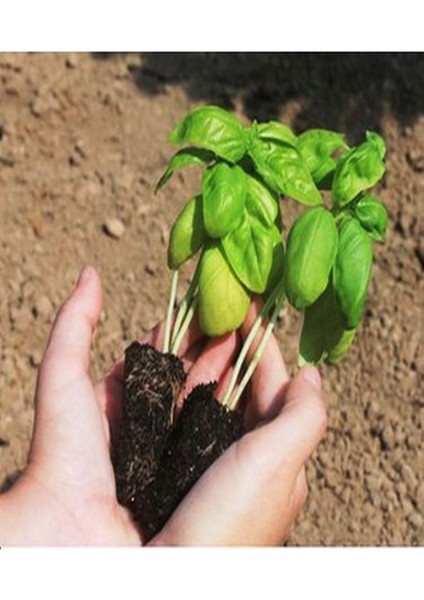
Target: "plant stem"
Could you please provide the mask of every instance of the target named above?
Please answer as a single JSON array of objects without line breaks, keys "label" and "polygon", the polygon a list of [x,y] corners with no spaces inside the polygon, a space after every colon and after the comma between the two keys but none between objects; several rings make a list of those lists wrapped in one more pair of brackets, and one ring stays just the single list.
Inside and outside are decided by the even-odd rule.
[{"label": "plant stem", "polygon": [[276,322],[285,298],[285,294],[281,294],[277,301],[268,324],[264,332],[258,347],[238,388],[231,399],[228,403],[228,407],[231,411],[235,409],[240,398],[251,378],[256,368],[260,361],[268,341]]},{"label": "plant stem", "polygon": [[223,397],[222,404],[227,405],[230,399],[236,384],[246,356],[251,346],[255,339],[263,320],[268,314],[277,298],[282,290],[282,286],[278,285],[273,291],[264,305],[252,326],[244,342],[236,362],[230,381]]},{"label": "plant stem", "polygon": [[183,338],[192,320],[194,315],[197,308],[198,299],[196,294],[192,299],[190,304],[187,310],[185,317],[179,330],[172,343],[171,351],[173,354],[177,354],[179,348]]},{"label": "plant stem", "polygon": [[178,310],[175,322],[173,328],[172,336],[171,341],[171,347],[173,347],[178,334],[189,307],[197,288],[199,276],[199,267],[200,261],[198,262],[188,289],[184,297]]},{"label": "plant stem", "polygon": [[171,288],[168,306],[165,324],[165,328],[163,348],[163,352],[165,353],[169,352],[170,343],[171,329],[172,320],[176,297],[179,273],[177,269],[172,272]]}]

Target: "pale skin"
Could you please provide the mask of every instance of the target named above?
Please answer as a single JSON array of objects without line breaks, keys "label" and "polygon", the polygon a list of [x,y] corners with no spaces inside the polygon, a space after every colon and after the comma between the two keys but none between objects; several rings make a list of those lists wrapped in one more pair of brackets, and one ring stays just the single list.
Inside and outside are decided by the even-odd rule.
[{"label": "pale skin", "polygon": [[[128,511],[117,503],[111,453],[116,437],[122,391],[122,360],[113,366],[98,384],[94,386],[88,374],[92,338],[102,307],[102,292],[99,276],[93,267],[86,267],[82,272],[76,286],[56,317],[39,371],[35,401],[35,421],[27,468],[13,488],[0,496],[0,545],[136,545],[143,545],[143,533],[132,519]],[[304,367],[290,380],[275,338],[271,337],[261,362],[255,372],[247,400],[245,414],[247,433],[227,450],[199,480],[149,545],[162,546],[273,546],[284,542],[307,497],[305,465],[322,438],[326,427],[326,409],[321,393],[320,375],[314,367]],[[218,380],[217,395],[221,398],[242,336],[246,335],[259,309],[259,302],[254,302],[240,331],[215,340],[204,340],[196,324],[191,327],[179,351],[188,373],[185,393],[200,381]],[[158,325],[143,341],[160,346],[163,327]]]}]

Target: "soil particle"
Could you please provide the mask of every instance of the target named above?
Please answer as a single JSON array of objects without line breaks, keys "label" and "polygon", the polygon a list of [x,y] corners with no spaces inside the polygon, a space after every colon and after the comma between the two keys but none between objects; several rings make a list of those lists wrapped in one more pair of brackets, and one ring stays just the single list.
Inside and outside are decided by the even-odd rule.
[{"label": "soil particle", "polygon": [[47,296],[43,295],[38,298],[37,299],[33,306],[32,311],[35,317],[48,318],[52,313],[53,309],[52,304],[50,300]]},{"label": "soil particle", "polygon": [[105,221],[103,228],[106,234],[115,239],[120,239],[124,233],[125,227],[122,221],[117,218],[113,217],[108,217]]}]

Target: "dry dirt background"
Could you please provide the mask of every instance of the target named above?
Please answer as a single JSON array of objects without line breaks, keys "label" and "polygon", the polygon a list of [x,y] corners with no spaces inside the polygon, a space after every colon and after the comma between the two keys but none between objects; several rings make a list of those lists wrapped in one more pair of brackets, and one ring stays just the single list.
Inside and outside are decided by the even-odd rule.
[{"label": "dry dirt background", "polygon": [[[424,243],[421,217],[424,188],[424,55],[398,54],[120,54],[6,54],[0,55],[0,390],[0,487],[9,488],[25,464],[33,417],[33,394],[37,370],[54,313],[70,289],[82,264],[92,263],[100,270],[105,290],[105,310],[93,350],[93,376],[98,376],[131,340],[141,335],[164,315],[169,282],[165,259],[168,231],[174,216],[197,182],[195,171],[177,176],[158,197],[153,194],[154,186],[173,150],[166,141],[172,126],[188,109],[199,103],[216,103],[231,109],[243,120],[279,118],[292,125],[297,132],[314,125],[347,131],[348,141],[358,143],[367,128],[382,132],[388,144],[387,174],[379,192],[391,215],[387,245],[377,248],[369,302],[358,339],[348,358],[338,367],[322,368],[330,414],[328,434],[307,469],[311,492],[306,509],[291,533],[290,545],[424,545],[423,361],[422,340]],[[282,311],[277,333],[290,368],[294,369],[300,321],[292,311]],[[104,229],[110,219],[118,220],[119,238],[112,238]]]}]

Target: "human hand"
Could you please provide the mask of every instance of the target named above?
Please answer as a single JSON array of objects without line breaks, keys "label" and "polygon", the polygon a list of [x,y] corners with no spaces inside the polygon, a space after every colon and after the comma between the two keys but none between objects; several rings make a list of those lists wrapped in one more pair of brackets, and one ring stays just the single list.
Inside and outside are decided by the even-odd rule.
[{"label": "human hand", "polygon": [[[119,422],[120,401],[122,394],[122,361],[118,362],[95,388],[87,375],[92,334],[102,305],[100,281],[94,269],[88,268],[82,274],[76,288],[60,311],[54,325],[40,369],[37,388],[34,432],[27,468],[15,487],[0,498],[0,543],[7,545],[37,544],[114,545],[142,543],[142,533],[126,510],[117,503],[113,470],[110,455]],[[303,372],[312,378],[312,384],[297,376],[286,389],[288,379],[275,339],[271,340],[252,381],[252,397],[246,414],[249,425],[255,427],[264,419],[270,421],[247,434],[224,454],[202,477],[175,512],[162,531],[151,541],[153,545],[275,544],[283,540],[305,496],[304,462],[317,444],[325,425],[325,411],[314,381],[319,383],[319,377],[313,368]],[[191,388],[200,381],[217,379],[219,396],[229,375],[237,346],[236,333],[204,343],[195,324],[190,330],[181,348],[182,359],[188,374],[187,386]],[[163,334],[160,326],[142,341],[158,345]],[[254,305],[241,333],[245,334],[254,318]]]},{"label": "human hand", "polygon": [[[227,450],[203,475],[175,511],[159,534],[150,543],[154,545],[202,545],[215,546],[278,545],[287,539],[289,531],[306,500],[308,490],[304,465],[319,443],[326,429],[326,410],[321,393],[321,380],[316,367],[304,367],[290,380],[275,337],[271,336],[261,360],[253,375],[244,413],[247,433]],[[217,381],[216,396],[220,399],[231,375],[233,360],[237,353],[237,335],[233,333],[210,341],[189,370],[186,387],[186,393],[200,382]],[[251,304],[248,316],[241,329],[241,337],[246,338],[260,309],[259,301]],[[253,345],[248,354],[248,359],[253,357],[257,345]]]}]

